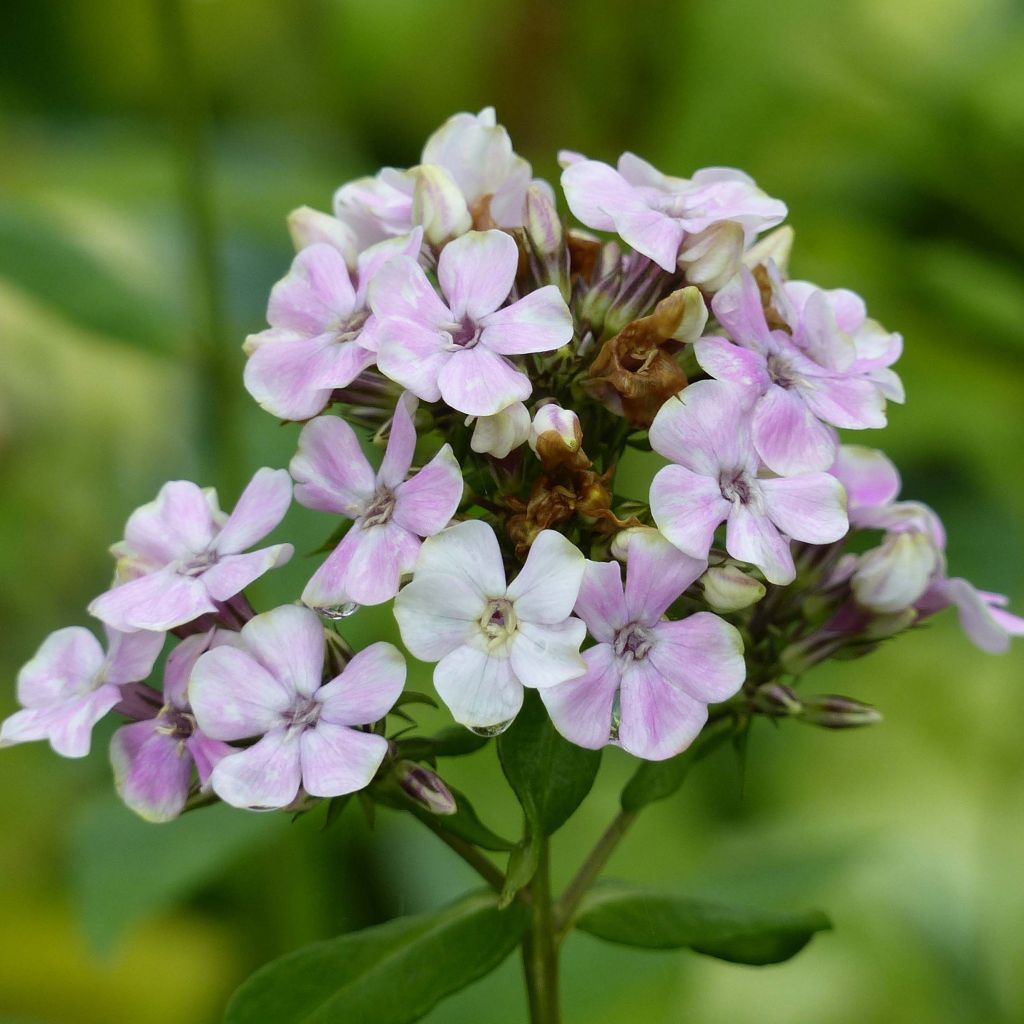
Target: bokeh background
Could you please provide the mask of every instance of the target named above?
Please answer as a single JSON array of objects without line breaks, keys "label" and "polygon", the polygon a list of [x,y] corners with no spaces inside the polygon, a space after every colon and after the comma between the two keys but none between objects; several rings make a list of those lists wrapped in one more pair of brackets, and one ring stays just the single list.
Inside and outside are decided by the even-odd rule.
[{"label": "bokeh background", "polygon": [[[8,0],[0,46],[0,715],[12,710],[14,674],[52,628],[86,621],[83,606],[109,579],[107,550],[129,512],[175,476],[217,484],[228,506],[256,466],[287,464],[297,433],[258,411],[241,389],[241,339],[262,326],[267,292],[291,259],[284,215],[300,203],[326,208],[337,184],[386,164],[414,164],[424,138],[451,113],[492,104],[537,173],[554,177],[559,145],[609,160],[631,148],[674,174],[717,163],[742,167],[790,205],[796,275],[862,292],[874,317],[905,334],[907,407],[894,409],[882,442],[904,469],[905,493],[932,503],[949,525],[952,570],[1024,603],[1024,12],[1015,0],[665,1],[635,5],[609,0],[290,0]],[[830,910],[838,927],[786,966],[742,969],[682,953],[644,954],[575,935],[565,948],[567,1022],[822,1024],[1016,1022],[1024,1018],[1024,652],[982,656],[946,617],[866,660],[822,669],[807,685],[880,704],[885,725],[844,735],[796,726],[755,730],[744,777],[728,755],[711,760],[676,798],[651,808],[611,864],[612,873],[736,901]],[[85,762],[63,762],[39,744],[0,753],[0,1019],[6,1024],[213,1023],[232,988],[259,964],[299,944],[440,903],[472,883],[462,865],[417,825],[382,812],[372,832],[354,807],[327,833],[316,820],[205,811],[170,826],[142,826],[112,800],[103,726]],[[526,1017],[515,960],[431,1014],[433,1024],[520,1024]],[[554,843],[562,881],[612,814],[629,759],[609,751],[596,790]],[[450,776],[497,827],[518,827],[490,752],[452,766]],[[291,600],[311,570],[302,556],[259,585],[263,602]],[[279,532],[308,552],[330,531],[321,517],[297,508]],[[383,626],[362,614],[345,627],[355,640]]]}]

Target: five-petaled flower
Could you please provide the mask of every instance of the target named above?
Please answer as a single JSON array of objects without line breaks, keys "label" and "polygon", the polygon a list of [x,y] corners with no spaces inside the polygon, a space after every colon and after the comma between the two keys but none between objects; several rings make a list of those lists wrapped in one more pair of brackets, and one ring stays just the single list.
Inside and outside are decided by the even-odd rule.
[{"label": "five-petaled flower", "polygon": [[388,752],[385,737],[361,728],[379,721],[391,710],[403,688],[407,670],[402,655],[391,643],[377,642],[354,655],[339,675],[322,685],[326,644],[323,627],[315,612],[295,606],[284,606],[254,617],[242,628],[237,645],[217,647],[200,656],[191,673],[189,698],[198,727],[210,738],[230,742],[258,738],[256,743],[220,759],[209,776],[212,789],[226,802],[238,807],[279,808],[293,803],[301,789],[313,797],[334,797],[367,787]]}]

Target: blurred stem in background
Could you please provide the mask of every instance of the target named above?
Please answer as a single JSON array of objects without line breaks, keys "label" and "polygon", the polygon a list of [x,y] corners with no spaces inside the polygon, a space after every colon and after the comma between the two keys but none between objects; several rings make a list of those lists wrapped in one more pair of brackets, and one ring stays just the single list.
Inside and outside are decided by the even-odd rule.
[{"label": "blurred stem in background", "polygon": [[156,0],[157,21],[164,61],[164,78],[167,88],[169,114],[176,141],[183,212],[189,237],[194,323],[191,348],[185,356],[193,368],[196,388],[195,447],[200,456],[199,475],[204,482],[216,483],[237,494],[244,474],[236,431],[237,374],[227,347],[229,332],[224,304],[216,220],[214,213],[205,106],[197,75],[183,0]]}]

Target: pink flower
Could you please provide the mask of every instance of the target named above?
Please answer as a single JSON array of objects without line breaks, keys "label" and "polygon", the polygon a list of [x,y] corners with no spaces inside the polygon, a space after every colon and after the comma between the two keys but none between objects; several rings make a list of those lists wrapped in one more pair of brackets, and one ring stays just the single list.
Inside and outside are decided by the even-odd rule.
[{"label": "pink flower", "polygon": [[164,634],[154,632],[124,633],[107,629],[108,650],[105,655],[98,639],[83,627],[68,627],[52,633],[43,643],[36,654],[19,672],[17,682],[18,700],[24,708],[9,717],[0,728],[0,747],[46,738],[55,752],[65,757],[78,758],[89,754],[93,726],[122,699],[122,686],[146,679],[164,643]]},{"label": "pink flower", "polygon": [[397,257],[385,265],[377,275],[370,290],[370,306],[378,319],[378,365],[381,372],[428,402],[443,400],[454,409],[475,416],[489,416],[529,397],[532,387],[529,377],[511,363],[509,356],[554,350],[569,342],[573,333],[572,316],[556,286],[545,286],[501,309],[513,286],[518,264],[518,248],[509,234],[495,230],[468,233],[445,246],[438,261],[438,279],[445,301],[438,297],[422,269],[412,259]]},{"label": "pink flower", "polygon": [[395,254],[415,258],[419,252],[423,233],[418,229],[407,236],[378,243],[358,256],[358,271],[354,281],[342,254],[332,245],[320,242],[299,251],[287,276],[273,287],[267,315],[271,328],[248,338],[244,347],[249,356],[245,371],[245,387],[263,408],[282,419],[305,420],[318,413],[329,403],[333,389],[345,387],[375,361],[374,319],[366,305],[366,293],[371,280],[383,264]]},{"label": "pink flower", "polygon": [[788,538],[815,544],[832,543],[845,535],[848,528],[844,490],[836,478],[824,472],[769,478],[759,476],[760,462],[750,439],[749,415],[735,386],[715,381],[699,381],[666,402],[660,409],[649,431],[653,449],[676,464],[660,469],[651,485],[650,506],[659,529],[677,548],[692,557],[706,559],[718,525],[726,521],[726,549],[732,557],[758,566],[770,583],[789,584],[796,576]]},{"label": "pink flower", "polygon": [[617,170],[603,163],[568,154],[563,156],[562,186],[572,213],[584,224],[597,230],[614,231],[628,244],[667,271],[674,273],[681,244],[687,236],[699,233],[722,221],[738,222],[750,237],[779,223],[786,217],[786,205],[765,195],[744,172],[728,168],[709,168],[697,171],[690,180],[667,176],[639,157],[627,152],[619,158]]},{"label": "pink flower", "polygon": [[136,510],[127,521],[124,540],[111,548],[118,560],[118,584],[89,604],[89,612],[120,631],[172,629],[190,622],[204,614],[217,611],[219,602],[226,602],[273,567],[283,564],[292,556],[292,544],[279,544],[241,554],[279,525],[291,501],[291,482],[286,471],[263,468],[254,475],[229,517],[219,510],[214,490],[204,490],[187,480],[165,483],[154,501]]},{"label": "pink flower", "polygon": [[826,470],[834,461],[838,447],[834,427],[853,429],[879,428],[885,425],[885,395],[858,352],[856,343],[840,324],[852,329],[863,323],[862,302],[850,292],[827,293],[815,288],[798,307],[787,301],[782,305],[793,321],[792,333],[768,328],[758,286],[750,271],[744,269],[714,296],[711,308],[736,345],[721,337],[702,338],[694,346],[700,366],[714,378],[743,387],[753,407],[751,434],[755,448],[767,466],[777,473],[788,474]]},{"label": "pink flower", "polygon": [[236,751],[228,744],[209,738],[198,728],[187,698],[187,690],[190,674],[198,658],[213,646],[236,641],[238,635],[224,630],[186,637],[169,655],[165,666],[162,693],[141,686],[126,704],[139,714],[124,709],[129,715],[140,719],[118,729],[111,741],[110,754],[117,791],[127,806],[146,820],[160,822],[172,820],[181,814],[193,787],[192,774],[195,765],[200,789],[206,787],[214,765],[223,757]]},{"label": "pink flower", "polygon": [[477,520],[460,523],[423,542],[413,579],[395,599],[395,613],[406,648],[421,661],[435,662],[434,685],[458,722],[478,731],[496,735],[514,719],[523,702],[523,687],[551,687],[583,673],[586,667],[578,651],[587,631],[583,622],[570,616],[580,588],[585,565],[583,554],[561,535],[547,529],[539,533],[518,576],[508,585],[495,531],[487,524]]},{"label": "pink flower", "polygon": [[315,612],[288,605],[254,617],[241,629],[238,646],[219,646],[200,656],[191,674],[189,694],[197,725],[208,738],[230,742],[260,737],[256,743],[218,760],[210,777],[211,787],[224,801],[237,807],[278,808],[291,804],[302,790],[315,797],[333,797],[361,789],[370,783],[389,747],[384,737],[361,729],[385,717],[403,690],[406,674],[405,660],[393,645],[379,641],[353,656],[340,675],[321,686],[325,651],[324,630]]},{"label": "pink flower", "polygon": [[558,731],[582,747],[599,748],[612,741],[637,756],[655,761],[673,756],[690,745],[707,720],[707,704],[725,700],[737,692],[746,678],[742,639],[736,628],[710,612],[700,612],[675,622],[662,618],[668,608],[703,572],[707,563],[679,552],[661,537],[638,533],[629,542],[625,589],[619,563],[588,561],[575,609],[598,644],[582,653],[588,669],[582,677],[539,691]]},{"label": "pink flower", "polygon": [[1011,638],[1024,636],[1024,619],[1007,611],[1008,599],[1005,595],[979,590],[964,578],[948,578],[940,574],[917,603],[918,612],[922,618],[950,606],[956,606],[961,626],[975,646],[988,653],[1005,653],[1009,648]]},{"label": "pink flower", "polygon": [[355,520],[352,526],[305,587],[301,600],[311,607],[327,608],[349,604],[374,605],[389,600],[398,592],[401,576],[411,572],[423,539],[447,527],[464,493],[461,471],[449,444],[445,444],[430,462],[406,481],[414,454],[416,435],[413,419],[416,400],[406,392],[396,406],[384,460],[375,475],[351,427],[338,417],[320,416],[304,427],[290,470],[297,483],[296,498],[300,504]]}]

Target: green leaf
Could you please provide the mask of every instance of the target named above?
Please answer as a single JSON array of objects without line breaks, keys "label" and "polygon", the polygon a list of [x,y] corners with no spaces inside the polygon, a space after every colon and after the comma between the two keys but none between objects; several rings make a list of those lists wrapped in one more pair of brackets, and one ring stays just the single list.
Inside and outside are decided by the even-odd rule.
[{"label": "green leaf", "polygon": [[592,788],[600,763],[601,752],[584,749],[568,742],[557,733],[537,693],[528,691],[524,705],[512,726],[498,738],[498,754],[504,772],[523,808],[528,822],[535,833],[546,836],[555,832],[576,809]]},{"label": "green leaf", "polygon": [[792,957],[808,943],[815,933],[833,927],[826,915],[819,911],[794,912],[741,909],[670,894],[660,893],[618,885],[606,885],[593,890],[584,898],[574,926],[611,942],[651,949],[674,949],[683,948],[731,962],[754,965],[779,963]]},{"label": "green leaf", "polygon": [[477,892],[438,912],[403,918],[305,947],[264,966],[238,988],[227,1007],[224,1024],[334,1024],[372,1021],[376,1024],[408,1024],[425,1016],[437,1003],[495,969],[519,944],[528,922],[528,909],[518,904],[499,912],[494,895]]},{"label": "green leaf", "polygon": [[428,694],[417,691],[408,690],[403,692],[395,703],[394,707],[399,707],[410,704],[417,704],[424,705],[437,709],[439,706],[437,700]]},{"label": "green leaf", "polygon": [[480,749],[489,742],[488,738],[475,734],[462,726],[449,726],[430,737],[417,737],[402,741],[398,744],[400,757],[412,760],[421,760],[437,757],[468,755]]},{"label": "green leaf", "polygon": [[669,797],[680,788],[692,767],[716,749],[732,735],[733,725],[731,720],[725,719],[706,728],[693,746],[675,757],[664,761],[643,761],[620,795],[623,810],[635,812],[650,803]]},{"label": "green leaf", "polygon": [[535,875],[540,862],[541,844],[535,837],[529,836],[515,846],[510,855],[505,882],[499,898],[499,907],[504,908],[510,905],[519,891],[529,884]]},{"label": "green leaf", "polygon": [[131,924],[171,906],[225,871],[236,858],[256,844],[282,834],[287,818],[236,810],[220,804],[188,813],[176,821],[158,825],[143,821],[114,799],[104,799],[85,807],[73,830],[73,885],[88,940],[99,950],[108,953]]}]

